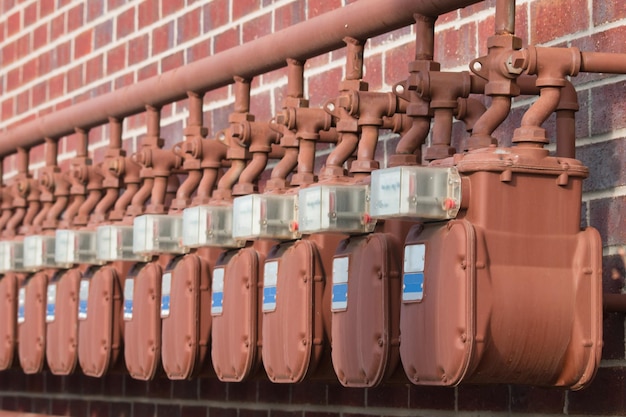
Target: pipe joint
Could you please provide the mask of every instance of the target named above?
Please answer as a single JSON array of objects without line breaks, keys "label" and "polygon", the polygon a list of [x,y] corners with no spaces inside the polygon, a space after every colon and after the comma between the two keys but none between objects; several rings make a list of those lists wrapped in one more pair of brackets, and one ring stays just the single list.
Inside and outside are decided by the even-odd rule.
[{"label": "pipe joint", "polygon": [[397,111],[397,98],[393,93],[369,92],[359,92],[357,95],[359,98],[358,102],[359,106],[357,110],[358,124],[360,126],[377,126],[379,127],[383,125],[383,117],[390,117]]},{"label": "pipe joint", "polygon": [[529,46],[526,49],[514,52],[512,56],[512,63],[513,67],[521,70],[525,70],[529,75],[537,75],[536,87],[564,87],[566,84],[566,76],[575,76],[579,73],[581,66],[581,53],[579,49],[575,47],[565,48],[553,48]]}]

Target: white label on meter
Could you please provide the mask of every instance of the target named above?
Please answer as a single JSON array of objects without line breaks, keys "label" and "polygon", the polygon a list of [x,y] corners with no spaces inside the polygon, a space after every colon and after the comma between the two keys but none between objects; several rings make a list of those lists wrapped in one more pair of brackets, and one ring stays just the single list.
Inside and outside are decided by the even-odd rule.
[{"label": "white label on meter", "polygon": [[89,291],[90,285],[90,281],[86,279],[82,279],[80,283],[79,294],[78,317],[79,320],[83,320],[87,319],[87,311]]},{"label": "white label on meter", "polygon": [[171,282],[171,271],[163,274],[162,278],[161,289],[161,310],[160,314],[161,318],[169,317],[170,313],[170,304]]},{"label": "white label on meter", "polygon": [[213,272],[212,287],[212,294],[211,315],[221,315],[223,311],[224,284],[224,268],[222,267],[220,268],[215,268]]},{"label": "white label on meter", "polygon": [[277,292],[277,283],[278,261],[270,261],[265,263],[264,270],[264,278],[263,297],[262,312],[272,312],[276,310]]},{"label": "white label on meter", "polygon": [[47,323],[53,322],[55,319],[56,294],[57,286],[56,282],[48,285],[47,290],[46,318]]},{"label": "white label on meter", "polygon": [[344,257],[333,258],[332,281],[332,295],[331,310],[334,312],[347,310],[348,294],[349,257]]},{"label": "white label on meter", "polygon": [[134,286],[134,278],[127,278],[125,282],[124,291],[124,300],[123,319],[127,321],[132,320],[133,314],[133,308]]},{"label": "white label on meter", "polygon": [[424,291],[424,279],[425,257],[425,244],[405,245],[404,258],[404,268],[402,294],[402,302],[418,302],[423,299]]},{"label": "white label on meter", "polygon": [[22,286],[19,290],[18,297],[18,315],[17,320],[18,324],[24,323],[25,319],[25,314],[26,292],[26,288]]}]

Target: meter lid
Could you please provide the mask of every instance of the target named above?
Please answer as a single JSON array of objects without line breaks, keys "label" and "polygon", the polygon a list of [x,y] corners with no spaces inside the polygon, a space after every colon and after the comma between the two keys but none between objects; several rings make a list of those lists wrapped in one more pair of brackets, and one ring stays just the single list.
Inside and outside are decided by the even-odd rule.
[{"label": "meter lid", "polygon": [[144,255],[133,253],[133,226],[129,225],[109,225],[98,226],[96,230],[97,238],[96,245],[97,259],[101,261],[146,261],[148,257]]},{"label": "meter lid", "polygon": [[96,242],[97,238],[95,230],[84,230],[61,229],[56,231],[55,254],[55,261],[59,267],[68,268],[76,264],[85,264],[98,265],[102,263],[96,256]]},{"label": "meter lid", "polygon": [[136,254],[145,255],[152,255],[162,253],[182,254],[188,251],[182,244],[182,216],[178,215],[156,214],[146,214],[134,218],[133,227],[133,250]]},{"label": "meter lid", "polygon": [[25,237],[23,242],[24,246],[23,261],[25,268],[35,270],[46,268],[58,268],[60,267],[55,260],[55,245],[56,239],[55,235],[31,235]]},{"label": "meter lid", "polygon": [[437,221],[455,218],[458,213],[461,203],[461,178],[456,167],[408,166],[402,166],[377,170],[371,173],[371,196],[370,207],[372,218],[407,218],[425,221]]},{"label": "meter lid", "polygon": [[15,272],[27,272],[30,270],[24,266],[23,257],[24,244],[22,240],[4,240],[0,242],[0,273]]},{"label": "meter lid", "polygon": [[214,247],[235,248],[242,247],[245,243],[234,239],[232,235],[232,204],[223,205],[201,205],[183,209],[182,242],[185,247],[205,247],[209,246]]},{"label": "meter lid", "polygon": [[260,238],[267,238],[283,240],[291,240],[299,238],[297,218],[297,198],[295,194],[251,194],[235,198],[233,202],[233,237],[238,240],[250,240]]}]

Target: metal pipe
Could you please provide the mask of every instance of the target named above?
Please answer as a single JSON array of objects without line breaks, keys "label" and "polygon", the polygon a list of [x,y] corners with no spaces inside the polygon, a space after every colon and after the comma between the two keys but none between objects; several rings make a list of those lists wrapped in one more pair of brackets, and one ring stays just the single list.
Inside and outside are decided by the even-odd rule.
[{"label": "metal pipe", "polygon": [[58,138],[72,133],[76,126],[86,129],[106,123],[110,117],[121,118],[143,112],[146,105],[158,106],[186,98],[188,91],[205,92],[233,83],[233,74],[248,78],[284,67],[288,58],[294,58],[302,61],[342,47],[344,38],[368,39],[411,24],[415,13],[435,17],[453,10],[475,4],[482,0],[388,0],[382,3],[378,0],[361,0],[333,11],[239,46],[139,82],[126,87],[20,125],[0,135],[0,156],[12,154],[17,146],[31,147],[41,143],[45,137]]},{"label": "metal pipe", "polygon": [[436,18],[431,16],[425,16],[418,13],[414,14],[416,37],[416,43],[415,60],[423,60],[432,61],[434,56],[434,31]]},{"label": "metal pipe", "polygon": [[499,35],[514,34],[515,32],[515,0],[497,0],[496,4],[495,27],[495,33]]},{"label": "metal pipe", "polygon": [[285,151],[285,155],[276,165],[272,170],[270,179],[276,179],[285,180],[289,174],[293,171],[298,164],[298,157],[299,153],[298,148],[287,148]]},{"label": "metal pipe", "polygon": [[585,52],[580,52],[581,58],[580,71],[584,72],[599,73],[623,74],[626,73],[626,54],[620,53]]}]

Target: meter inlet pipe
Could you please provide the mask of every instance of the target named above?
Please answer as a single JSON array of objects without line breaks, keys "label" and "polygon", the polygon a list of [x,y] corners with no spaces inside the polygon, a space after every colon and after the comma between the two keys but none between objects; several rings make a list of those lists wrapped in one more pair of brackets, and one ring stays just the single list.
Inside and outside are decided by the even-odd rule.
[{"label": "meter inlet pipe", "polygon": [[0,174],[1,194],[2,202],[0,206],[0,209],[2,213],[0,216],[0,233],[3,231],[8,222],[12,215],[11,211],[12,203],[12,197],[10,192],[10,188],[3,184],[2,178],[3,174],[4,159],[0,159]]},{"label": "meter inlet pipe", "polygon": [[[55,199],[56,177],[60,170],[57,165],[58,142],[55,140],[48,138],[45,141],[44,151],[45,159],[45,166],[40,175],[40,179],[38,185],[41,193],[40,200],[42,204],[42,208],[32,221],[36,231],[40,231],[47,216],[55,203]],[[67,195],[64,202],[67,203]]]},{"label": "meter inlet pipe", "polygon": [[89,222],[97,224],[103,222],[107,219],[108,213],[111,208],[115,203],[119,196],[119,190],[121,185],[121,181],[116,171],[110,168],[118,164],[124,159],[125,153],[121,148],[122,142],[122,121],[111,117],[109,120],[110,133],[109,146],[105,155],[105,158],[101,166],[101,172],[103,176],[102,187],[106,190],[104,196],[96,206]]},{"label": "meter inlet pipe", "polygon": [[28,171],[28,161],[29,157],[27,149],[21,148],[17,148],[17,169],[18,173],[14,179],[11,188],[13,210],[13,214],[7,223],[6,228],[3,232],[3,237],[14,237],[16,234],[17,228],[22,222],[26,213],[26,197],[28,196],[30,185]]}]

